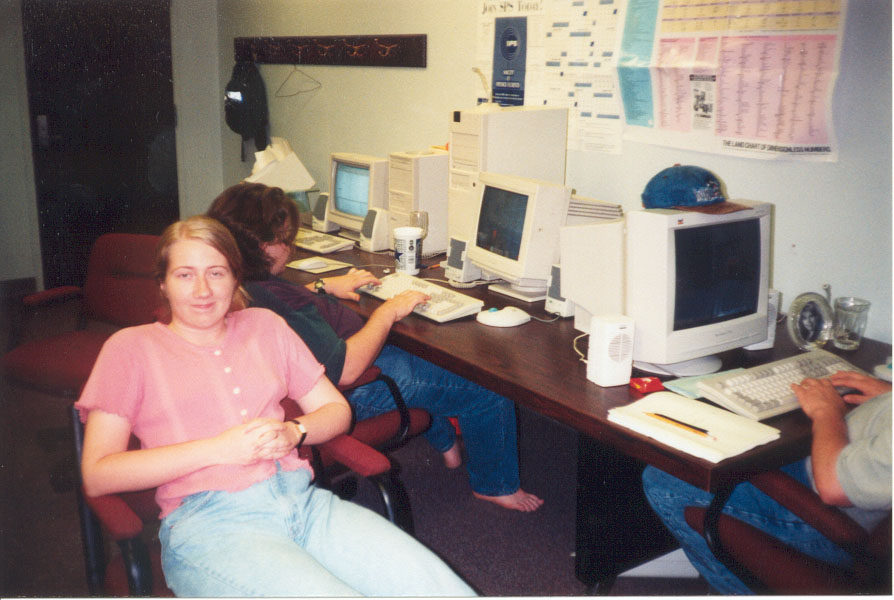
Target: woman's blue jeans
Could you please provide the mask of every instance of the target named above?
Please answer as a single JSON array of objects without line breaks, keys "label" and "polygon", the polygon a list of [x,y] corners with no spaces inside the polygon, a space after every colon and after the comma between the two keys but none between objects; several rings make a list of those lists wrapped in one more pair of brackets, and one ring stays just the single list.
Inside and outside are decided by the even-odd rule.
[{"label": "woman's blue jeans", "polygon": [[[716,559],[702,536],[688,525],[684,517],[685,506],[707,507],[713,498],[711,494],[650,466],[645,469],[642,476],[646,496],[653,509],[680,544],[692,564],[714,589],[723,594],[748,594],[752,593],[737,577]],[[794,548],[818,559],[844,565],[850,562],[849,555],[795,515],[749,483],[742,483],[737,486],[724,507],[723,512],[758,528]],[[787,474],[810,487],[804,460],[782,467]]]},{"label": "woman's blue jeans", "polygon": [[[432,426],[424,436],[439,453],[449,450],[455,444],[455,431],[447,417],[456,417],[463,435],[463,440],[468,456],[467,468],[472,489],[482,495],[495,496],[512,494],[520,488],[518,464],[516,422],[513,402],[503,397],[414,355],[387,344],[374,363],[397,383],[408,406],[426,409],[432,416]],[[384,382],[356,388],[348,397],[358,420],[369,418],[394,409],[396,405]]]},{"label": "woman's blue jeans", "polygon": [[180,506],[163,520],[159,535],[162,545],[162,564],[167,584],[177,596],[210,597],[299,596],[467,596],[475,593],[445,564],[424,546],[377,514],[310,484],[311,472],[302,470],[278,473],[239,492],[209,491],[188,496]]}]

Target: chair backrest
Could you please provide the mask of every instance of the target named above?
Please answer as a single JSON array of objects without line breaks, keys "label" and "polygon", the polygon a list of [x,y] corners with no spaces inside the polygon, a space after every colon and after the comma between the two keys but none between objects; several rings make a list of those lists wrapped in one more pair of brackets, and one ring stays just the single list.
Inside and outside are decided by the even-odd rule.
[{"label": "chair backrest", "polygon": [[86,281],[84,287],[85,313],[88,318],[106,322],[121,327],[151,323],[154,319],[154,312],[162,303],[159,287],[154,277],[154,258],[159,236],[139,234],[110,233],[103,235],[96,240],[90,255]]}]

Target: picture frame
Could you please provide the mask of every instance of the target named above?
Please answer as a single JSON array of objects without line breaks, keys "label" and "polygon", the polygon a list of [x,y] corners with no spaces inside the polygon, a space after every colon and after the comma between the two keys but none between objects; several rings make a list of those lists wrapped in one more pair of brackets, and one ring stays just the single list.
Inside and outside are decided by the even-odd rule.
[{"label": "picture frame", "polygon": [[792,303],[788,311],[787,330],[793,342],[801,349],[806,351],[822,348],[831,337],[834,323],[834,315],[831,306],[825,297],[817,293],[809,292],[798,295]]}]

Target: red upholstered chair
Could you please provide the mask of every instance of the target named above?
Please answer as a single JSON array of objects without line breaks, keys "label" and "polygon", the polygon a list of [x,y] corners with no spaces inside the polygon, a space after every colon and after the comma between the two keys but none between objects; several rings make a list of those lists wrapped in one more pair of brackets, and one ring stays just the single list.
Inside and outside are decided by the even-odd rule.
[{"label": "red upholstered chair", "polygon": [[14,322],[15,327],[20,328],[23,320],[38,312],[41,306],[80,298],[81,308],[78,329],[55,334],[45,338],[26,342],[16,346],[18,339],[13,339],[10,346],[15,346],[0,359],[0,366],[4,375],[18,384],[67,398],[75,398],[86,381],[101,347],[113,330],[122,327],[147,323],[154,321],[154,312],[162,303],[157,284],[154,278],[154,257],[158,236],[135,234],[105,234],[95,241],[89,259],[84,287],[64,286],[25,296],[21,308],[22,314]]},{"label": "red upholstered chair", "polygon": [[684,513],[688,524],[705,536],[714,554],[756,592],[767,592],[775,594],[842,594],[865,593],[891,595],[892,548],[891,543],[891,513],[869,533],[841,511],[822,502],[818,495],[781,471],[772,471],[755,476],[749,481],[852,555],[855,563],[848,569],[821,561],[796,551],[769,535],[735,518],[720,512],[724,497],[707,508],[689,506]]},{"label": "red upholstered chair", "polygon": [[[354,388],[377,382],[387,385],[395,401],[397,409],[374,417],[355,422],[349,434],[340,436],[322,446],[312,446],[312,458],[318,485],[331,489],[344,498],[350,498],[356,491],[356,478],[343,478],[336,486],[332,480],[349,471],[370,481],[375,485],[383,504],[385,517],[412,535],[414,528],[410,503],[404,487],[399,478],[399,468],[389,460],[388,469],[378,467],[361,469],[346,460],[353,451],[352,446],[357,443],[374,448],[382,452],[388,452],[428,429],[431,423],[431,415],[423,409],[407,407],[396,383],[376,366],[370,366],[353,384],[338,387],[347,397]],[[294,401],[285,398],[282,402],[285,412],[285,420],[300,416],[300,410]]]}]

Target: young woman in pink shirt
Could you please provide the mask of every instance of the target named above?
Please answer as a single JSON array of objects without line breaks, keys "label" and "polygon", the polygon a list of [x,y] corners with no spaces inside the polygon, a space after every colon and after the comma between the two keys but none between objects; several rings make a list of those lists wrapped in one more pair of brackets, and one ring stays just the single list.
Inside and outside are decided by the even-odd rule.
[{"label": "young woman in pink shirt", "polygon": [[[323,369],[300,339],[281,318],[266,309],[246,308],[241,286],[241,259],[235,242],[224,226],[204,216],[172,224],[163,234],[157,252],[156,271],[162,293],[170,306],[171,322],[128,328],[115,333],[104,346],[77,406],[86,422],[82,469],[86,493],[96,495],[158,487],[156,497],[161,508],[162,563],[167,584],[177,595],[196,596],[463,596],[475,593],[435,555],[380,516],[313,486],[311,466],[297,455],[296,446],[324,442],[347,430],[351,416],[347,402],[323,374]],[[305,412],[297,421],[284,422],[280,399],[293,397]],[[141,450],[126,449],[131,433],[141,439]]]}]

